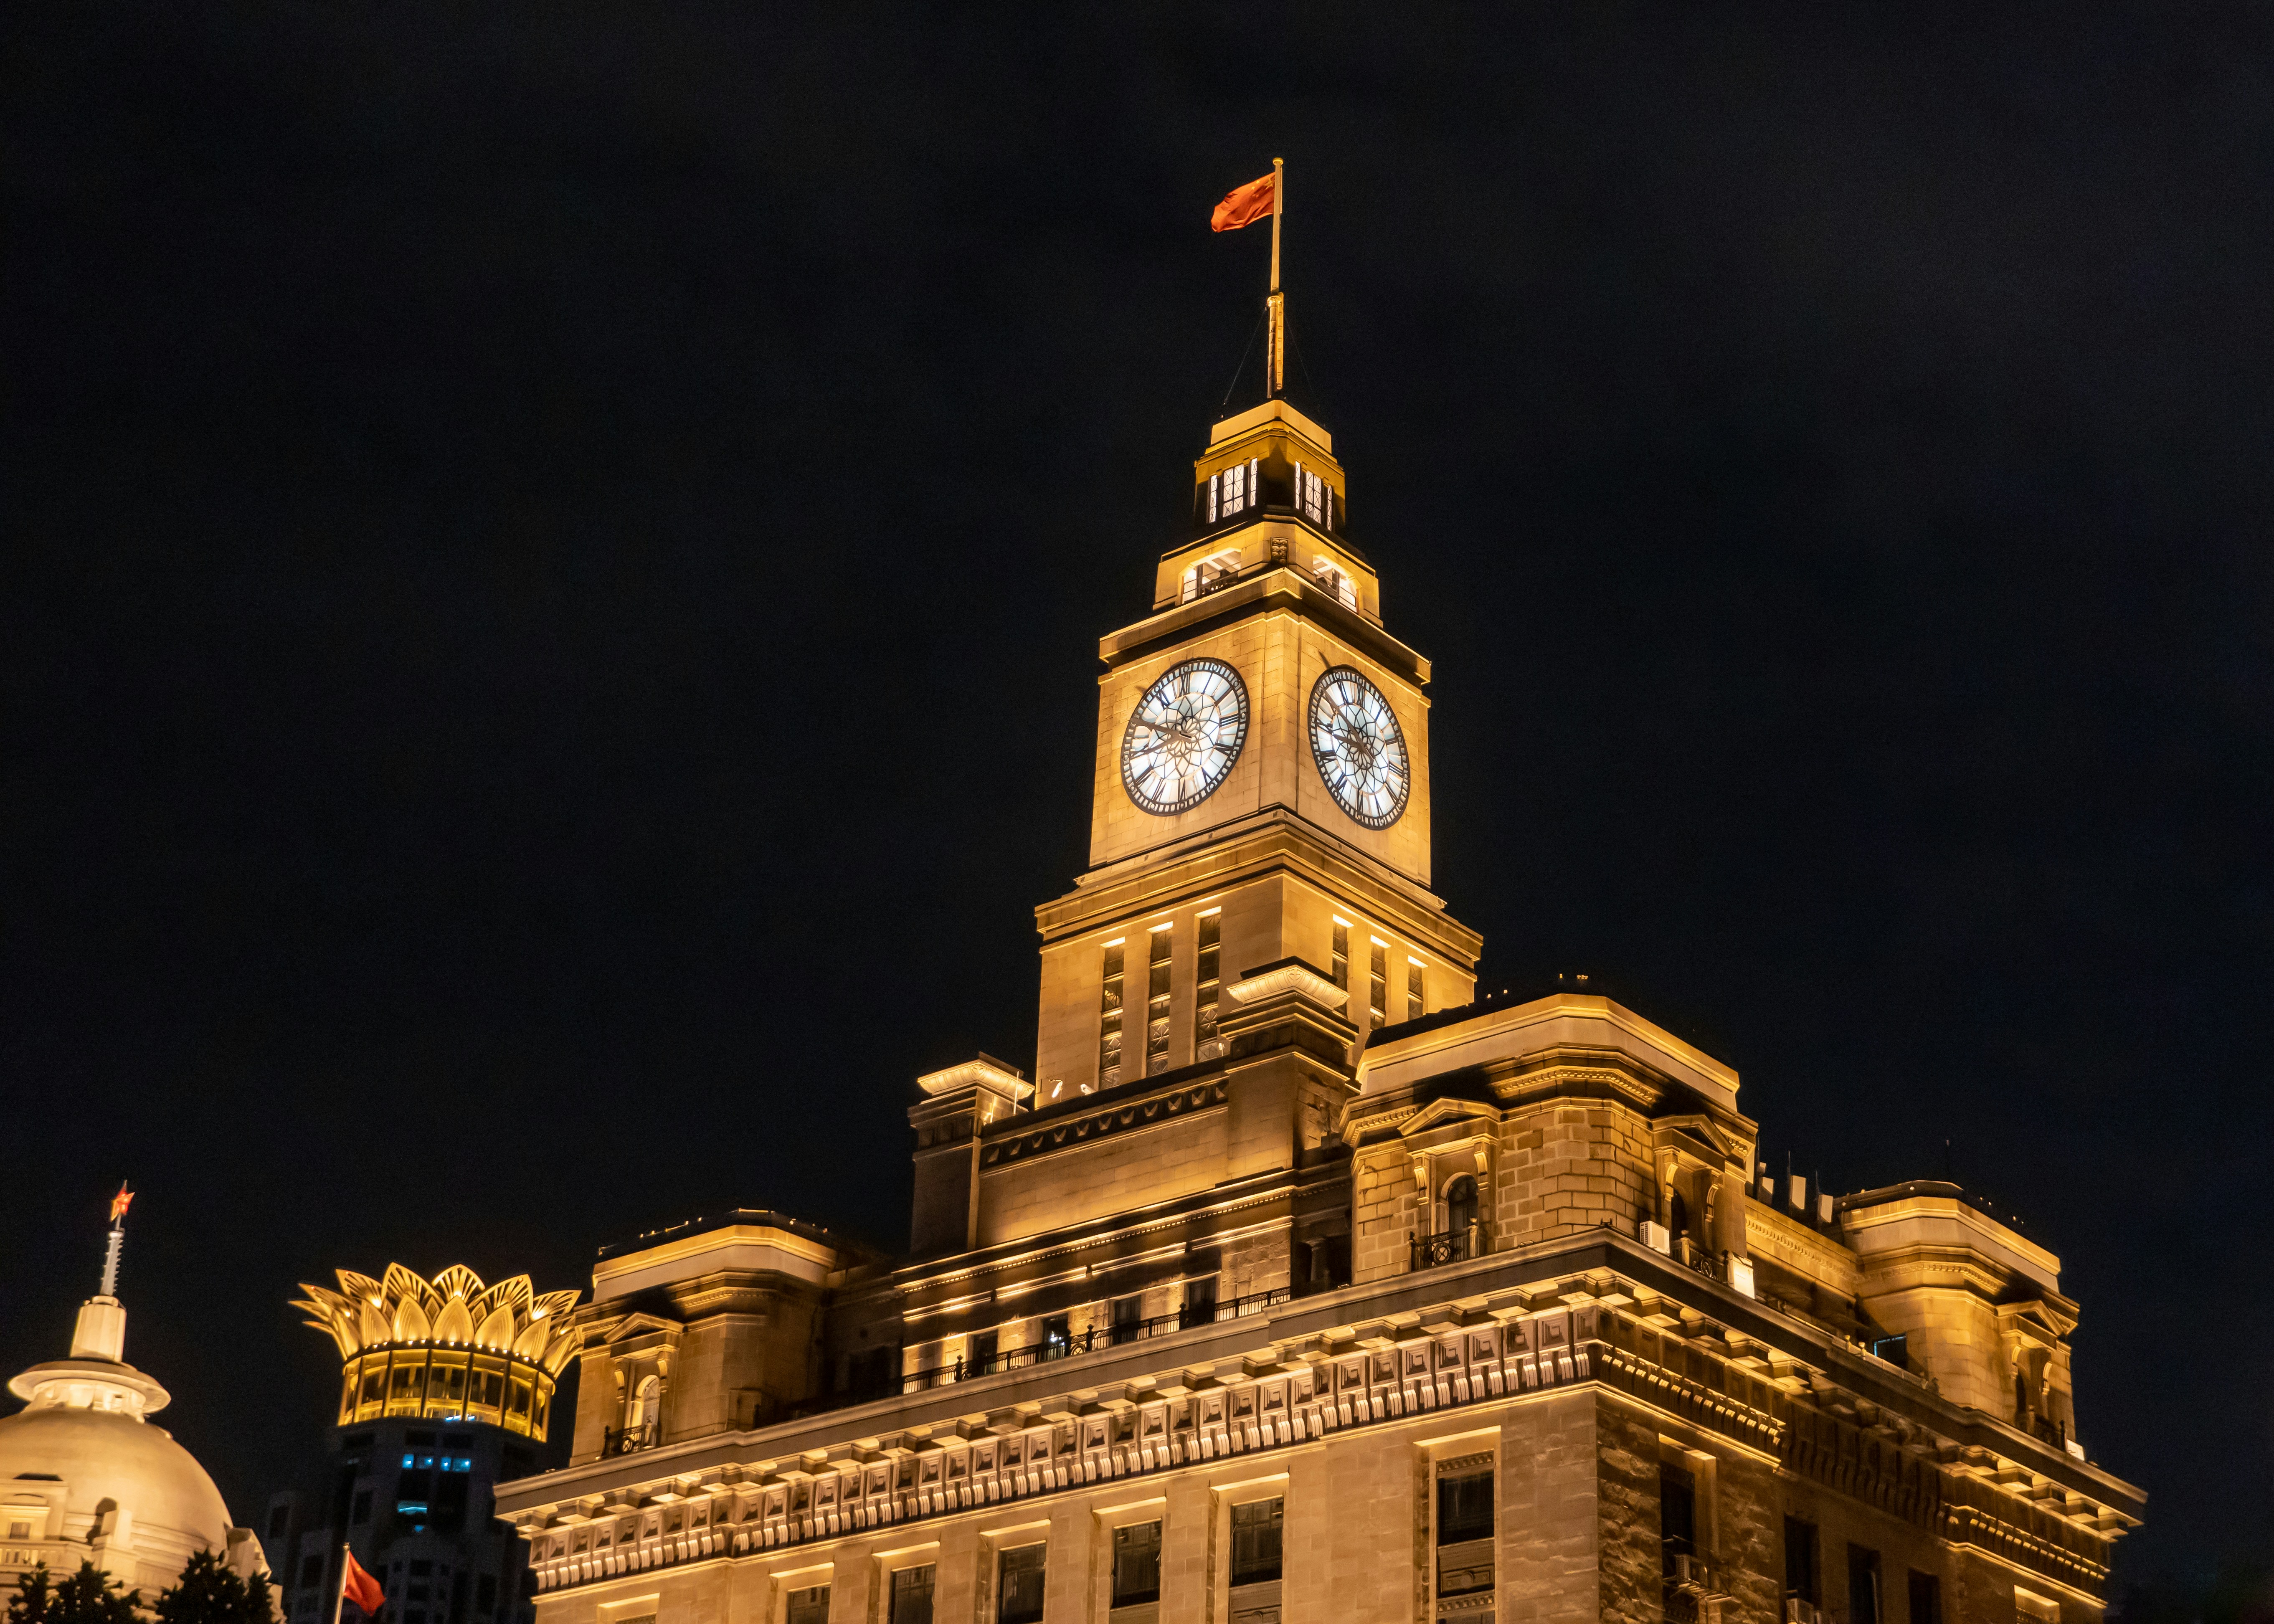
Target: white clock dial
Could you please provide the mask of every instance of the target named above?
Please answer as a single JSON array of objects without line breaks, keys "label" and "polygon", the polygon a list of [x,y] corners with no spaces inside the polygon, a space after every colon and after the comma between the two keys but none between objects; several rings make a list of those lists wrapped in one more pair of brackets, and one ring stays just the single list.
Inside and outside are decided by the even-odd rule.
[{"label": "white clock dial", "polygon": [[1130,798],[1145,811],[1165,816],[1181,812],[1201,801],[1221,784],[1240,753],[1247,724],[1247,694],[1237,672],[1224,661],[1204,658],[1186,661],[1171,668],[1149,688],[1129,718],[1122,748],[1122,771]]},{"label": "white clock dial", "polygon": [[1324,672],[1314,686],[1308,711],[1312,749],[1320,775],[1337,803],[1353,819],[1369,828],[1384,829],[1400,817],[1407,802],[1411,781],[1410,760],[1402,731],[1387,699],[1365,675],[1344,665]]}]

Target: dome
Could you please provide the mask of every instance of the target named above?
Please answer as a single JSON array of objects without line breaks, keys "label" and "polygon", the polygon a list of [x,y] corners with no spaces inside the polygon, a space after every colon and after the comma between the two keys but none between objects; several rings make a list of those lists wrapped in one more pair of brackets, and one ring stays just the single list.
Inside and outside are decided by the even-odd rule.
[{"label": "dome", "polygon": [[[163,1429],[130,1416],[88,1408],[35,1408],[0,1420],[0,1524],[9,1522],[15,1503],[38,1502],[62,1512],[62,1527],[50,1530],[86,1539],[99,1517],[115,1508],[124,1515],[105,1524],[154,1568],[165,1567],[175,1551],[165,1583],[193,1551],[206,1547],[225,1554],[231,1522],[218,1488],[198,1462]],[[110,1570],[130,1587],[139,1580],[116,1565]]]},{"label": "dome", "polygon": [[257,1541],[247,1530],[233,1529],[219,1489],[190,1453],[146,1417],[170,1402],[164,1387],[124,1361],[125,1312],[114,1292],[127,1192],[115,1200],[101,1292],[80,1308],[68,1357],[34,1365],[10,1380],[8,1390],[29,1402],[23,1412],[0,1419],[0,1527],[13,1572],[0,1576],[3,1590],[35,1562],[63,1578],[89,1560],[146,1603],[175,1581],[192,1555],[207,1548],[247,1578],[267,1571]]}]

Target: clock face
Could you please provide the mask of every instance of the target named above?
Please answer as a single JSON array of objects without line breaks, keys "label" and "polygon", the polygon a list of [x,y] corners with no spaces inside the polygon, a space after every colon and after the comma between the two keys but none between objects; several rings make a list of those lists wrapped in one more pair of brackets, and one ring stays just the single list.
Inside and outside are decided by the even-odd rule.
[{"label": "clock face", "polygon": [[1203,800],[1221,784],[1240,753],[1247,724],[1247,695],[1237,671],[1221,660],[1203,658],[1181,662],[1159,678],[1147,691],[1130,718],[1122,748],[1122,772],[1130,798],[1145,811],[1164,816],[1183,812]]},{"label": "clock face", "polygon": [[1314,757],[1322,779],[1337,803],[1353,819],[1370,829],[1383,829],[1397,821],[1406,807],[1411,780],[1410,759],[1401,729],[1385,696],[1365,675],[1344,665],[1324,672],[1314,686],[1309,707],[1309,728]]}]

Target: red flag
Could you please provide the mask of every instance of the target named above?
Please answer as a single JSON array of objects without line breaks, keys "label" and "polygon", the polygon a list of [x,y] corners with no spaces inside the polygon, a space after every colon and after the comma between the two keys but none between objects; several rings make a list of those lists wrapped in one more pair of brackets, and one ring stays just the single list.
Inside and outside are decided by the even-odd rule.
[{"label": "red flag", "polygon": [[1216,207],[1211,218],[1212,229],[1218,232],[1239,229],[1272,214],[1275,200],[1275,175],[1269,174],[1233,190]]},{"label": "red flag", "polygon": [[120,1191],[114,1198],[110,1205],[109,1218],[115,1223],[125,1216],[134,1195],[124,1182]]},{"label": "red flag", "polygon": [[357,1562],[351,1551],[343,1551],[344,1563],[342,1589],[343,1598],[359,1608],[367,1617],[375,1616],[383,1605],[385,1598],[380,1583]]}]

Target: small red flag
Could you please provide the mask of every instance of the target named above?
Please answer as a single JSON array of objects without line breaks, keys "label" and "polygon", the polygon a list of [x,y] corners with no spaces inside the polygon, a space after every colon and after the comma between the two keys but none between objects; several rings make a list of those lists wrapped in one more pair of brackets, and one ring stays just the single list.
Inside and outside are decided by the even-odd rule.
[{"label": "small red flag", "polygon": [[1211,220],[1212,230],[1219,232],[1239,229],[1272,214],[1275,200],[1275,175],[1268,174],[1231,192],[1215,208]]},{"label": "small red flag", "polygon": [[134,1197],[124,1183],[110,1204],[109,1217],[114,1223],[122,1219],[126,1214]]},{"label": "small red flag", "polygon": [[342,1590],[343,1598],[362,1611],[367,1617],[375,1616],[383,1605],[385,1598],[380,1583],[357,1561],[351,1551],[345,1551]]}]

